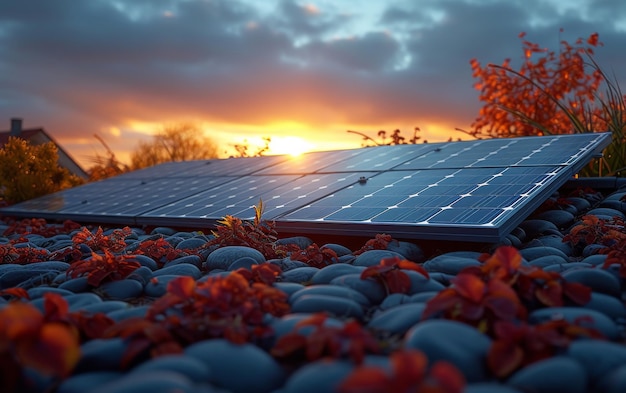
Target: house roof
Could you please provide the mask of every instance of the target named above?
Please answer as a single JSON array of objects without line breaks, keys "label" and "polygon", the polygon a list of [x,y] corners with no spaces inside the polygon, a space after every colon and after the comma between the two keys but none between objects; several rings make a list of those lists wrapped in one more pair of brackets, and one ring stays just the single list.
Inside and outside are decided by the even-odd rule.
[{"label": "house roof", "polygon": [[[34,128],[32,129],[27,129],[21,130],[19,137],[26,140],[30,140],[38,134],[41,133],[45,134],[52,142],[52,139],[47,134],[43,128]],[[2,131],[0,134],[0,146],[4,146],[8,141],[11,135],[11,131]]]}]

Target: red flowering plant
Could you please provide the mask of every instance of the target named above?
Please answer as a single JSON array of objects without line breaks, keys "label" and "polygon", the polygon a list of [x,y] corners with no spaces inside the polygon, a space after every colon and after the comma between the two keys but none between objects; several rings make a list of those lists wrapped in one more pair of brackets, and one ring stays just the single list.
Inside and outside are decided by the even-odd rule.
[{"label": "red flowering plant", "polygon": [[60,234],[68,233],[76,229],[80,228],[80,224],[70,220],[66,220],[60,225],[54,225],[47,223],[46,219],[36,218],[28,219],[26,218],[18,221],[10,221],[9,219],[5,220],[10,223],[9,227],[2,233],[6,236],[16,234],[20,235],[33,234],[41,235],[45,237],[51,237]]},{"label": "red flowering plant", "polygon": [[376,280],[382,284],[388,294],[395,293],[409,293],[411,286],[411,282],[410,277],[402,270],[409,270],[417,272],[423,275],[424,277],[429,278],[428,272],[419,264],[397,257],[383,258],[379,263],[380,264],[367,267],[361,274],[361,279],[365,280],[371,278]]},{"label": "red flowering plant", "polygon": [[335,251],[329,248],[320,249],[320,248],[317,244],[313,243],[303,250],[293,250],[290,254],[290,259],[300,261],[306,263],[310,266],[320,268],[320,269],[328,265],[333,264],[338,262],[338,257]]},{"label": "red flowering plant", "polygon": [[455,278],[451,279],[451,286],[441,291],[434,297],[427,302],[422,318],[427,319],[433,316],[441,314],[444,318],[463,322],[475,326],[482,332],[491,332],[493,325],[496,321],[522,319],[526,318],[526,310],[513,289],[505,282],[497,278],[492,278],[486,281],[474,274],[461,272]]},{"label": "red flowering plant", "polygon": [[130,274],[141,266],[138,262],[134,261],[130,255],[116,255],[104,249],[102,255],[93,252],[91,258],[74,262],[70,266],[66,272],[69,277],[74,278],[84,276],[88,277],[87,284],[97,287],[103,282],[108,281],[112,281],[124,279]]},{"label": "red flowering plant", "polygon": [[583,305],[589,302],[592,289],[579,283],[567,282],[559,273],[547,271],[535,266],[526,266],[522,264],[522,258],[517,249],[509,246],[500,246],[491,256],[485,255],[481,267],[468,267],[461,272],[475,275],[486,281],[497,279],[502,280],[515,291],[526,307],[534,308],[544,306],[551,307],[557,307],[562,306],[568,301],[578,305]]},{"label": "red flowering plant", "polygon": [[262,283],[267,285],[271,285],[276,282],[278,278],[282,272],[282,270],[279,266],[265,262],[267,263],[257,264],[252,266],[250,270],[244,268],[240,268],[235,271],[241,275],[245,278],[251,283]]},{"label": "red flowering plant", "polygon": [[156,239],[146,240],[142,241],[138,248],[135,251],[136,254],[145,255],[153,259],[160,267],[167,262],[182,256],[189,255],[186,251],[176,249],[175,247],[162,237]]},{"label": "red flowering plant", "polygon": [[571,228],[568,234],[563,239],[564,242],[570,242],[573,246],[582,245],[598,244],[610,247],[620,242],[626,241],[626,236],[624,229],[625,224],[623,219],[616,216],[609,220],[603,219],[593,215],[584,215],[580,223]]},{"label": "red flowering plant", "polygon": [[121,229],[114,229],[109,235],[105,235],[101,226],[96,231],[92,232],[84,226],[80,232],[76,233],[72,238],[72,240],[75,245],[84,244],[88,246],[91,250],[95,251],[107,249],[108,251],[115,252],[122,251],[126,246],[125,238],[131,234],[132,230],[127,226]]},{"label": "red flowering plant", "polygon": [[[268,278],[266,267],[259,267],[254,273],[244,274],[233,272],[224,276],[213,276],[202,282],[196,282],[192,277],[182,276],[168,282],[166,294],[156,300],[149,308],[145,318],[129,318],[117,324],[107,332],[107,336],[121,336],[129,341],[125,364],[129,364],[139,356],[156,356],[167,353],[174,353],[191,343],[210,338],[223,337],[235,343],[241,343],[266,337],[271,334],[271,328],[265,324],[265,315],[284,316],[290,309],[285,293],[262,282]],[[254,280],[255,274],[260,278],[260,282]]]},{"label": "red flowering plant", "polygon": [[276,245],[277,235],[274,222],[267,221],[262,219],[263,209],[263,203],[261,199],[258,205],[254,205],[255,215],[253,222],[243,221],[239,218],[228,215],[219,221],[216,230],[212,231],[214,238],[205,244],[205,248],[213,246],[233,246],[233,245],[250,247],[255,249],[262,253],[266,259],[283,258],[291,251],[298,251],[299,247],[292,245]]},{"label": "red flowering plant", "polygon": [[49,254],[47,250],[41,248],[27,247],[17,247],[13,244],[9,243],[7,244],[0,244],[0,264],[30,264],[28,263],[47,261],[49,258]]},{"label": "red flowering plant", "polygon": [[338,387],[338,393],[360,393],[364,392],[373,393],[402,392],[429,393],[459,393],[463,392],[466,382],[462,373],[453,364],[443,361],[438,361],[429,366],[427,357],[421,351],[410,350],[398,350],[390,355],[391,369],[388,371],[376,366],[364,366],[358,367],[342,381]]},{"label": "red flowering plant", "polygon": [[517,370],[535,362],[555,356],[566,349],[573,340],[580,338],[586,338],[603,339],[603,335],[596,330],[582,326],[583,320],[577,320],[573,324],[563,319],[556,319],[534,325],[530,325],[524,322],[513,323],[508,321],[499,321],[494,324],[494,339],[488,352],[487,363],[489,369],[497,378],[506,378]]},{"label": "red flowering plant", "polygon": [[358,250],[352,253],[357,256],[367,251],[374,250],[386,250],[389,244],[394,241],[391,235],[385,234],[377,234],[374,238],[369,240]]},{"label": "red flowering plant", "polygon": [[0,292],[0,296],[12,296],[16,298],[0,310],[0,378],[4,391],[18,391],[24,380],[23,367],[31,368],[44,375],[56,378],[65,378],[72,372],[80,357],[80,342],[88,339],[101,337],[104,330],[113,325],[113,321],[103,314],[86,315],[82,312],[69,312],[68,304],[60,295],[52,293],[44,294],[44,312],[22,299],[28,299],[28,293],[20,288],[10,288]]},{"label": "red flowering plant", "polygon": [[327,317],[326,313],[317,313],[297,323],[294,331],[281,336],[271,350],[271,354],[276,358],[291,362],[314,361],[325,357],[336,358],[350,357],[356,364],[361,364],[366,353],[377,353],[381,350],[377,340],[355,320],[348,320],[340,326],[330,326],[326,324]]}]

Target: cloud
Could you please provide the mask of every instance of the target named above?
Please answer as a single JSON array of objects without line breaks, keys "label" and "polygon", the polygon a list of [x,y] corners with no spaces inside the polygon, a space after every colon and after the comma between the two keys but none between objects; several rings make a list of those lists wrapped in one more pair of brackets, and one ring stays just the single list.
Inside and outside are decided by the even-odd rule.
[{"label": "cloud", "polygon": [[349,1],[312,0],[305,2],[282,0],[260,3],[241,0],[83,0],[0,1],[0,120],[22,115],[26,125],[44,126],[60,140],[78,148],[97,131],[119,129],[119,136],[110,133],[111,145],[128,150],[131,142],[144,135],[133,130],[133,124],[158,124],[181,120],[200,120],[213,127],[244,134],[276,122],[308,124],[313,137],[331,140],[345,138],[345,128],[391,129],[436,126],[452,131],[454,127],[468,128],[480,108],[468,60],[501,63],[505,58],[520,59],[519,32],[526,31],[530,40],[557,50],[559,39],[573,40],[597,31],[606,46],[597,51],[598,60],[610,70],[626,70],[626,59],[620,50],[626,46],[626,8],[620,0],[579,1],[574,8],[555,0],[506,1],[456,0],[392,1],[356,7]]}]

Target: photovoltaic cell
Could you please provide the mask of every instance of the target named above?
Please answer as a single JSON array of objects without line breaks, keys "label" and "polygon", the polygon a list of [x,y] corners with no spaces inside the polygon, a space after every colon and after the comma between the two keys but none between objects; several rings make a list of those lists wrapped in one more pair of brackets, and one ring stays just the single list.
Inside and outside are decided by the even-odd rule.
[{"label": "photovoltaic cell", "polygon": [[254,214],[253,206],[262,200],[265,206],[264,218],[276,221],[278,232],[371,236],[385,232],[397,238],[423,238],[480,241],[497,241],[508,233],[572,176],[611,142],[611,134],[595,133],[411,145],[383,146],[350,150],[308,153],[300,157],[276,156],[168,163],[64,191],[0,209],[0,213],[11,216],[68,219],[86,222],[100,222],[206,228],[227,214],[250,220]]}]

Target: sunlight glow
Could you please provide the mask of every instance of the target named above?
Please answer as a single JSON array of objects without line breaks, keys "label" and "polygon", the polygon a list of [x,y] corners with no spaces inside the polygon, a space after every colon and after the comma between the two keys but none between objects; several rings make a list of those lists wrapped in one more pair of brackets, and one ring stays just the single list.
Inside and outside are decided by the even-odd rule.
[{"label": "sunlight glow", "polygon": [[298,137],[289,136],[285,137],[281,136],[272,137],[270,144],[270,154],[287,154],[296,157],[304,153],[312,150],[313,146],[310,142],[302,138]]}]

